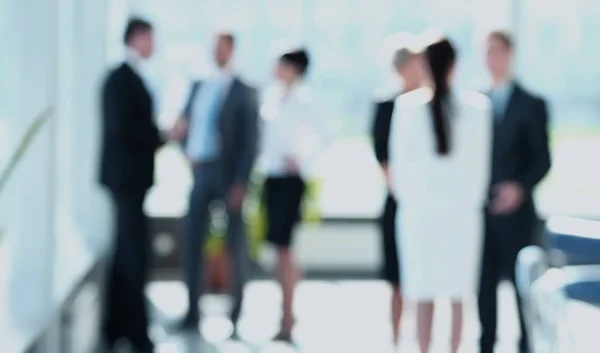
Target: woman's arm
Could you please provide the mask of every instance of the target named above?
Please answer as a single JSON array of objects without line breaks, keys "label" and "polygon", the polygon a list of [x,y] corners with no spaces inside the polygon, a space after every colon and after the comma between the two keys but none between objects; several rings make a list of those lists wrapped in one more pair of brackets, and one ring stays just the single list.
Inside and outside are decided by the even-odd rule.
[{"label": "woman's arm", "polygon": [[480,96],[477,101],[478,104],[473,121],[473,125],[476,129],[473,129],[472,138],[468,151],[470,156],[470,160],[465,169],[465,175],[471,186],[471,197],[474,202],[479,202],[483,205],[487,202],[489,191],[491,171],[492,147],[492,136],[493,122],[491,106],[486,97]]},{"label": "woman's arm", "polygon": [[[402,113],[403,106],[401,102],[403,99],[397,98],[393,106],[393,110],[391,114],[391,119],[389,128],[387,141],[388,159],[384,170],[389,191],[397,198],[399,197],[398,192],[400,188],[400,179],[402,166],[405,162],[405,155],[406,149],[401,145],[406,145],[407,140],[409,137],[405,135],[406,130],[404,125],[407,123],[408,115],[406,112]],[[399,118],[401,114],[404,118]]]}]

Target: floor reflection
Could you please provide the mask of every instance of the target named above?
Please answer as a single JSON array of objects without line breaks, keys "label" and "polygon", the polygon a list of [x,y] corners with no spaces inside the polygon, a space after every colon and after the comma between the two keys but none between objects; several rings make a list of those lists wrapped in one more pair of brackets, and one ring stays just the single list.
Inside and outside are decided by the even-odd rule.
[{"label": "floor reflection", "polygon": [[[271,281],[255,281],[247,286],[247,298],[237,334],[239,340],[232,340],[233,327],[226,314],[229,309],[229,302],[225,296],[208,296],[201,301],[200,307],[205,315],[196,334],[170,335],[161,326],[164,322],[181,316],[187,309],[185,289],[180,282],[166,282],[154,283],[149,287],[148,294],[155,308],[155,323],[151,332],[153,337],[159,344],[159,353],[278,353],[295,352],[299,353],[362,352],[394,353],[391,343],[391,330],[388,322],[390,289],[380,281],[305,281],[299,286],[295,310],[297,323],[293,333],[294,345],[281,342],[271,342],[277,333],[281,317],[281,296],[275,283]],[[501,306],[499,322],[501,328],[499,353],[514,352],[518,334],[518,326],[512,288],[503,285],[500,290]],[[434,329],[434,353],[448,351],[450,335],[449,329],[450,319],[449,304],[441,303],[436,313]],[[476,341],[479,329],[473,302],[468,304],[466,315],[463,353],[476,352]],[[415,335],[414,312],[408,307],[402,324],[403,352],[417,351],[413,339]]]}]

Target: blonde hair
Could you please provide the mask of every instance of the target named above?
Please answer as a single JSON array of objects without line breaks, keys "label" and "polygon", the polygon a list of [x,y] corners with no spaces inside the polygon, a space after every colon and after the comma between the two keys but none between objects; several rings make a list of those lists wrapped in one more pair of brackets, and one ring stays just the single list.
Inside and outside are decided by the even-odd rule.
[{"label": "blonde hair", "polygon": [[407,47],[401,47],[395,51],[393,56],[392,63],[394,67],[399,69],[400,68],[404,67],[409,61],[416,53],[415,51]]},{"label": "blonde hair", "polygon": [[382,63],[387,66],[391,64],[397,69],[407,64],[410,58],[421,51],[420,44],[416,35],[407,32],[398,32],[387,36],[384,40],[383,43],[381,55]]}]

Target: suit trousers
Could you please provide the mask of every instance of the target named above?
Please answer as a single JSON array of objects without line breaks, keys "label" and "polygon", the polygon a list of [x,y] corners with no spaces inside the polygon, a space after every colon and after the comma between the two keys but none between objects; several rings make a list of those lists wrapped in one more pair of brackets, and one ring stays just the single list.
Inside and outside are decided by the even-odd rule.
[{"label": "suit trousers", "polygon": [[[188,320],[199,320],[198,300],[204,291],[205,279],[203,248],[208,236],[210,223],[210,209],[215,201],[226,201],[228,187],[223,187],[222,169],[220,161],[202,163],[194,165],[193,170],[194,185],[189,197],[189,209],[183,225],[183,262],[189,302]],[[235,324],[239,318],[242,306],[244,286],[247,280],[250,265],[245,227],[241,210],[231,210],[227,209],[227,228],[225,236],[225,241],[231,264],[231,277],[230,289],[233,303],[230,318]]]},{"label": "suit trousers", "polygon": [[[478,305],[481,328],[480,347],[480,353],[493,353],[497,335],[498,303],[497,291],[500,280],[508,280],[515,286],[515,268],[518,254],[525,246],[531,245],[535,230],[535,223],[522,218],[511,219],[511,216],[498,216],[487,214],[485,222],[485,235],[483,257],[478,298]],[[521,299],[515,287],[521,333],[521,338],[519,344],[519,352],[524,353],[529,352],[529,345],[527,329],[525,324]]]},{"label": "suit trousers", "polygon": [[149,250],[148,219],[143,210],[143,206],[146,190],[129,190],[120,192],[111,192],[116,212],[116,237],[113,257],[108,272],[103,329],[105,338],[108,344],[112,345],[119,339],[128,339],[138,351],[144,351],[151,345],[147,334],[148,324],[148,316],[144,291],[148,276]]}]

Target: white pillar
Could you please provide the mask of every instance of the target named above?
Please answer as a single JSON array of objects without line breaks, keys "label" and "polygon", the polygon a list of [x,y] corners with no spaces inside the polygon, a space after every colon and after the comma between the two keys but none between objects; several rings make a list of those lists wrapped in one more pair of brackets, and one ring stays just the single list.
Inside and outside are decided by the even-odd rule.
[{"label": "white pillar", "polygon": [[[11,185],[11,206],[13,214],[9,222],[9,238],[11,258],[9,289],[10,306],[14,322],[20,325],[43,324],[50,319],[52,311],[52,296],[54,233],[54,155],[53,151],[54,139],[53,133],[55,122],[51,120],[41,129],[13,175]],[[55,103],[54,95],[56,83],[55,70],[55,22],[54,9],[56,5],[53,1],[37,0],[15,1],[15,26],[19,44],[15,49],[20,57],[20,86],[14,88],[19,90],[21,108],[12,125],[12,135],[20,137],[38,114]]]},{"label": "white pillar", "polygon": [[58,75],[57,120],[57,140],[55,148],[57,159],[57,182],[55,186],[59,196],[56,201],[57,219],[57,260],[55,266],[55,278],[58,284],[57,299],[61,300],[72,281],[82,274],[86,269],[78,266],[88,265],[104,252],[110,242],[111,226],[109,205],[97,182],[98,151],[100,130],[98,112],[101,78],[106,66],[105,58],[107,13],[106,1],[98,1],[60,0],[60,5],[58,9],[59,19],[57,44],[60,57],[57,66]]},{"label": "white pillar", "polygon": [[100,92],[103,79],[107,70],[106,56],[107,38],[106,34],[108,10],[107,1],[76,1],[75,9],[74,66],[73,99],[74,103],[73,110],[74,114],[69,122],[72,139],[70,149],[73,162],[72,169],[73,180],[72,217],[75,221],[76,225],[88,248],[98,255],[104,251],[109,243],[111,231],[111,221],[109,204],[105,194],[98,184],[98,174],[100,151],[101,124],[99,111],[100,103]]}]

